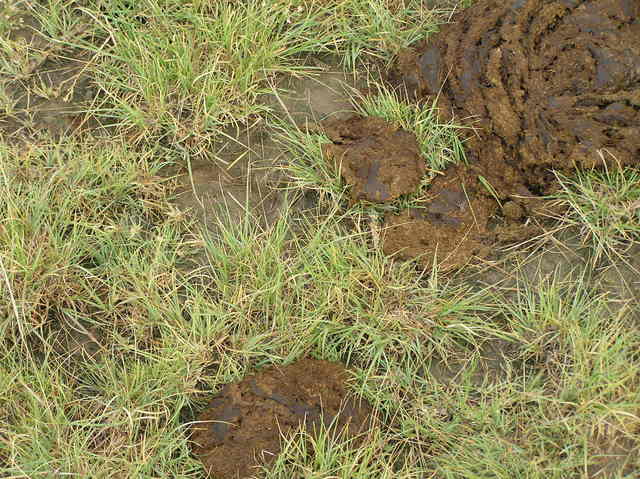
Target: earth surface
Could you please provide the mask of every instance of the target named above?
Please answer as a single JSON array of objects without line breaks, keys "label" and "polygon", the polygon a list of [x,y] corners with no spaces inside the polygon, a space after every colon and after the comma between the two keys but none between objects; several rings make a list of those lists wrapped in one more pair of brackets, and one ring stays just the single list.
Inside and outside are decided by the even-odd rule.
[{"label": "earth surface", "polygon": [[[14,65],[14,75],[0,74],[0,93],[4,94],[4,104],[0,104],[0,139],[9,143],[25,144],[36,140],[45,141],[51,138],[58,139],[71,134],[80,135],[89,133],[94,136],[108,136],[109,121],[94,114],[100,103],[98,90],[86,67],[94,58],[86,49],[70,47],[63,41],[52,43],[38,31],[43,27],[31,14],[15,15],[11,20],[17,26],[7,34],[7,40],[22,46],[23,54],[30,59],[22,65]],[[78,42],[88,35],[89,27],[85,24],[80,24],[67,32],[66,38]]]}]

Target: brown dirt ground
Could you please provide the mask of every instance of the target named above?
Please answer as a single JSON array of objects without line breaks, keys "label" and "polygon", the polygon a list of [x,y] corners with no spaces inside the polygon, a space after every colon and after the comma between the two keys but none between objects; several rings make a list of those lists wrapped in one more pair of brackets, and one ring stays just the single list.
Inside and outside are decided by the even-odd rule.
[{"label": "brown dirt ground", "polygon": [[[552,169],[569,175],[577,167],[584,168],[640,164],[640,5],[637,0],[517,0],[511,1],[481,0],[459,14],[423,47],[401,55],[389,79],[419,101],[438,96],[439,114],[443,120],[454,118],[476,128],[466,145],[469,166],[463,174],[460,167],[450,169],[433,187],[436,203],[459,194],[459,176],[464,176],[465,190],[474,192],[467,205],[470,214],[444,212],[444,217],[434,217],[427,204],[425,213],[408,212],[399,217],[388,217],[385,251],[407,257],[422,255],[424,265],[431,266],[436,249],[436,259],[444,268],[459,266],[484,250],[479,244],[489,245],[496,240],[512,241],[530,236],[534,230],[524,223],[539,212],[540,197],[554,192],[558,188]],[[497,214],[503,220],[488,232],[486,219]],[[498,201],[486,201],[494,195]]]},{"label": "brown dirt ground", "polygon": [[302,423],[310,434],[320,425],[335,427],[334,431],[352,437],[365,432],[370,425],[371,407],[364,402],[360,403],[347,397],[345,386],[346,370],[341,364],[309,359],[304,359],[290,365],[282,367],[269,367],[238,382],[225,385],[200,415],[192,428],[193,452],[203,463],[209,475],[219,479],[246,478],[256,473],[258,465],[271,463],[281,450],[281,437],[295,431]]}]

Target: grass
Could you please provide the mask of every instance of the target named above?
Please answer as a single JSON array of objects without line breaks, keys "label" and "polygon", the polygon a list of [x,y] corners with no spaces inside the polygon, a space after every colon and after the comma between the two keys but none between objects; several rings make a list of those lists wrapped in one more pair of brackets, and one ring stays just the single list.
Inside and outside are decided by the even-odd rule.
[{"label": "grass", "polygon": [[405,479],[421,477],[418,468],[411,465],[411,458],[405,457],[404,463],[398,467],[398,455],[402,453],[375,430],[367,440],[367,447],[361,448],[354,447],[349,441],[339,441],[332,437],[331,430],[327,431],[323,430],[316,437],[312,437],[303,431],[286,439],[281,453],[271,468],[265,471],[265,477],[272,479],[298,477],[321,478],[327,477],[350,478],[401,478]]},{"label": "grass", "polygon": [[[581,172],[574,178],[559,178],[563,187],[557,198],[565,207],[559,228],[578,229],[594,261],[575,265],[577,273],[569,278],[556,274],[536,282],[514,270],[516,286],[479,286],[461,273],[457,278],[426,272],[410,262],[398,262],[382,254],[369,233],[371,209],[344,209],[344,187],[321,159],[322,136],[296,130],[269,116],[258,100],[276,75],[300,75],[310,69],[304,57],[314,52],[338,54],[344,66],[387,61],[395,51],[435,29],[437,16],[413,1],[221,2],[176,1],[106,2],[93,0],[29,4],[41,21],[43,38],[63,38],[64,48],[47,49],[49,57],[60,61],[81,51],[93,52],[85,67],[101,93],[86,109],[114,120],[118,126],[108,138],[33,139],[25,146],[3,138],[0,145],[0,476],[10,478],[73,476],[99,478],[206,477],[201,465],[191,454],[186,425],[221,386],[265,365],[287,363],[309,356],[349,364],[352,393],[370,401],[380,421],[357,448],[325,431],[314,438],[301,431],[284,439],[283,452],[265,475],[269,478],[589,478],[594,477],[635,478],[640,467],[640,343],[634,307],[602,288],[598,270],[620,260],[633,261],[628,252],[638,241],[638,171]],[[323,216],[285,209],[273,224],[263,227],[255,217],[219,218],[215,231],[207,232],[172,204],[178,182],[166,173],[170,167],[185,167],[185,154],[207,156],[220,128],[256,116],[281,128],[282,142],[295,154],[293,194],[314,188],[323,198]],[[382,89],[376,97],[353,99],[359,111],[387,118],[416,133],[426,160],[435,171],[465,158],[454,126],[437,124],[432,109],[416,110]],[[2,73],[9,101],[16,90],[11,76],[19,54],[40,61],[43,54],[2,35]],[[71,25],[89,25],[80,39],[65,38],[63,31]],[[37,84],[30,73],[20,81],[30,90]],[[21,2],[12,2],[2,12],[23,10]],[[419,202],[420,192],[393,207]],[[205,258],[196,269],[188,263],[196,254]]]},{"label": "grass", "polygon": [[568,210],[563,220],[566,225],[580,227],[584,243],[589,245],[594,250],[594,261],[598,262],[602,257],[619,257],[636,243],[640,237],[640,175],[637,169],[630,167],[612,170],[601,170],[581,171],[573,178],[557,175],[562,189],[556,198],[568,205]]},{"label": "grass", "polygon": [[[373,57],[387,61],[400,49],[417,41],[436,28],[437,11],[425,9],[419,1],[389,2],[354,0],[336,0],[309,2],[296,0],[256,2],[197,2],[144,0],[140,2],[91,0],[86,2],[72,0],[67,2],[47,2],[31,5],[30,10],[42,25],[41,34],[58,47],[81,47],[95,56],[89,67],[93,78],[101,90],[101,103],[92,107],[94,114],[119,126],[132,142],[151,142],[163,139],[202,155],[226,124],[246,121],[265,111],[256,98],[269,90],[267,80],[283,74],[301,74],[312,70],[303,62],[307,55],[336,54],[351,69]],[[7,72],[27,60],[23,48],[9,40],[4,43],[9,62],[5,65]],[[29,65],[22,65],[13,75],[29,71]]]},{"label": "grass", "polygon": [[[378,217],[390,210],[396,212],[412,207],[419,206],[427,196],[428,187],[435,175],[445,170],[448,166],[466,161],[460,131],[466,129],[451,123],[439,123],[435,102],[430,105],[413,105],[399,98],[397,94],[384,85],[376,82],[370,78],[370,88],[375,91],[375,95],[365,96],[354,92],[351,98],[355,114],[381,118],[398,127],[414,133],[421,153],[427,166],[428,173],[415,193],[402,197],[390,204],[379,204],[363,203],[355,206],[355,211]],[[280,142],[296,156],[297,160],[287,167],[294,189],[314,190],[323,198],[336,202],[346,204],[345,185],[333,167],[323,157],[322,146],[331,142],[323,132],[305,131],[288,123],[276,120],[280,135]]]}]

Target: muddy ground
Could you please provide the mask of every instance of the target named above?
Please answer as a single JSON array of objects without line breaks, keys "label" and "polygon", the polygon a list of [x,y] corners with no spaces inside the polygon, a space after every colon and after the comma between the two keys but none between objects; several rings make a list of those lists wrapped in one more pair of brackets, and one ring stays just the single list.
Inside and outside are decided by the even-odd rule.
[{"label": "muddy ground", "polygon": [[[19,14],[10,19],[17,27],[10,31],[6,39],[13,48],[6,59],[12,66],[13,72],[0,74],[0,139],[9,143],[39,141],[57,139],[69,134],[108,135],[109,122],[95,113],[99,108],[98,89],[87,70],[94,56],[84,49],[65,46],[63,42],[52,43],[40,32],[42,28],[33,16],[26,14]],[[67,33],[66,39],[72,39],[77,43],[83,39],[89,29],[87,25],[79,24]]]},{"label": "muddy ground", "polygon": [[363,434],[370,426],[371,408],[368,404],[348,398],[345,383],[348,374],[341,364],[309,359],[304,359],[290,365],[282,367],[270,367],[248,376],[238,382],[227,384],[211,401],[192,427],[192,440],[194,444],[194,454],[202,460],[209,475],[218,479],[244,479],[258,473],[258,466],[273,463],[281,449],[282,437],[292,434],[301,426],[313,436],[321,425],[347,439]]},{"label": "muddy ground", "polygon": [[[260,123],[242,128],[230,128],[225,131],[211,153],[211,159],[199,159],[192,161],[188,169],[185,165],[176,171],[178,183],[176,204],[181,211],[190,211],[210,231],[215,231],[221,219],[223,223],[241,221],[249,213],[264,226],[272,225],[281,215],[283,208],[287,207],[286,188],[287,183],[286,164],[292,160],[290,155],[276,139],[277,131]],[[338,70],[327,61],[316,60],[317,70],[313,75],[297,78],[283,79],[278,86],[281,93],[261,96],[260,101],[272,109],[275,115],[294,124],[302,130],[327,120],[345,118],[353,114],[353,106],[349,98],[349,92],[362,82]],[[314,205],[305,203],[303,199],[296,207],[303,209]]]},{"label": "muddy ground", "polygon": [[[527,240],[543,231],[537,220],[549,212],[542,198],[555,192],[558,186],[553,170],[570,175],[576,168],[637,166],[640,156],[640,43],[639,3],[634,1],[522,0],[503,2],[484,0],[457,14],[441,32],[416,49],[402,53],[388,79],[392,85],[409,95],[409,101],[427,105],[437,96],[441,121],[453,120],[475,130],[466,140],[467,166],[458,165],[436,176],[426,194],[414,207],[399,214],[387,213],[383,226],[383,252],[404,259],[418,258],[426,268],[437,264],[441,270],[457,269],[478,257],[485,258],[500,245]],[[289,92],[279,95],[265,95],[260,101],[274,109],[275,114],[303,129],[321,123],[332,143],[324,147],[325,158],[337,168],[351,189],[351,202],[389,203],[416,191],[426,171],[414,135],[376,118],[353,117],[347,89],[364,85],[320,61],[322,70],[316,78],[295,78],[283,85]],[[273,139],[274,132],[261,126],[229,133],[216,155],[220,162],[200,161],[192,165],[191,173],[183,170],[178,207],[193,211],[211,229],[221,214],[235,220],[251,210],[267,225],[277,219],[283,210],[286,175],[279,168],[291,160]]]},{"label": "muddy ground", "polygon": [[[420,258],[425,267],[438,263],[442,269],[455,269],[476,257],[484,257],[497,243],[524,240],[540,231],[531,219],[538,215],[542,196],[554,192],[557,186],[552,169],[569,174],[577,167],[636,165],[640,156],[640,4],[633,0],[516,0],[505,2],[482,0],[457,14],[452,22],[418,48],[402,53],[389,77],[391,84],[408,93],[412,102],[425,103],[438,94],[439,113],[443,120],[452,119],[477,129],[467,140],[468,167],[456,166],[436,178],[424,199],[412,210],[385,216],[383,250],[400,258]],[[354,201],[389,202],[415,191],[425,173],[413,135],[377,120],[352,117],[348,89],[363,86],[363,81],[346,75],[319,59],[317,77],[293,78],[277,86],[288,92],[259,99],[279,117],[292,121],[302,129],[323,121],[332,143],[325,148],[325,156],[340,167]],[[98,107],[99,91],[89,74],[92,58],[85,50],[49,43],[34,18],[24,15],[13,18],[17,26],[8,39],[24,46],[25,64],[16,67],[17,75],[1,78],[5,103],[0,114],[0,137],[7,141],[30,141],[73,133],[109,134],[100,118],[90,112]],[[211,230],[220,218],[238,221],[249,210],[268,225],[280,216],[285,199],[282,187],[287,179],[281,168],[290,160],[273,138],[274,132],[261,124],[226,131],[208,159],[197,159],[172,172],[178,175],[178,209],[192,212]],[[81,38],[88,30],[79,24],[72,34]]]},{"label": "muddy ground", "polygon": [[[62,42],[52,43],[42,32],[43,28],[31,14],[19,13],[11,17],[11,22],[17,26],[9,32],[7,39],[14,48],[12,57],[5,60],[13,66],[15,73],[0,74],[0,139],[12,144],[45,143],[71,135],[111,136],[118,121],[99,112],[105,107],[105,99],[90,70],[95,57],[85,49],[66,46]],[[249,212],[264,225],[272,224],[278,219],[285,204],[285,175],[282,168],[289,159],[282,146],[274,140],[276,133],[261,122],[254,124],[228,128],[219,135],[219,139],[206,154],[165,170],[165,176],[176,176],[178,184],[175,203],[179,210],[190,213],[209,230],[216,230],[220,221],[238,223]],[[357,85],[363,85],[363,81],[338,70],[332,58],[310,59],[317,71],[311,76],[278,79],[279,93],[263,95],[259,101],[272,109],[278,117],[291,121],[302,129],[330,118],[343,118],[353,111],[348,92]],[[81,23],[66,36],[78,44],[90,30]]]},{"label": "muddy ground", "polygon": [[[426,267],[438,264],[443,270],[464,266],[473,256],[485,256],[497,242],[525,240],[540,231],[530,220],[543,211],[542,197],[556,192],[558,185],[553,170],[569,175],[577,168],[616,167],[640,164],[640,4],[634,0],[561,1],[535,0],[494,1],[481,0],[462,12],[418,50],[402,53],[390,78],[391,84],[408,93],[410,100],[426,104],[437,96],[440,119],[446,121],[451,119],[475,129],[465,145],[469,165],[452,167],[434,181],[425,204],[399,215],[386,215],[384,251],[402,258],[419,258]],[[379,144],[379,126],[357,116],[340,123],[332,122],[326,127],[334,142],[326,151],[330,162],[338,155],[346,166],[341,173],[353,190],[353,198],[375,201],[394,200],[398,195],[379,193],[381,183],[388,188],[390,170],[395,182],[408,188],[416,183],[415,163],[406,160],[408,136],[385,137],[383,152]],[[357,140],[341,138],[356,128]],[[396,158],[402,158],[404,166],[398,169]],[[367,194],[367,188],[376,190],[377,194]],[[373,159],[380,152],[385,160]]]},{"label": "muddy ground", "polygon": [[408,131],[396,128],[391,124],[379,118],[369,117],[355,117],[348,120],[336,120],[325,123],[325,132],[332,142],[323,146],[323,153],[350,186],[352,203],[363,201],[381,203],[393,201],[401,196],[410,194],[418,188],[426,171],[426,164],[421,155],[415,135]]}]

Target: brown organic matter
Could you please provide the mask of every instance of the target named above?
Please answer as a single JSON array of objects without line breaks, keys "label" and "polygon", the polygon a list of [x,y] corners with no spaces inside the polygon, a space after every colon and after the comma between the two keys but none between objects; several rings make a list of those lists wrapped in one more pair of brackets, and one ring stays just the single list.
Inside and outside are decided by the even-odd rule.
[{"label": "brown organic matter", "polygon": [[406,259],[420,257],[426,266],[435,261],[444,270],[462,265],[474,255],[483,253],[487,247],[489,218],[495,210],[495,202],[483,195],[474,179],[464,167],[454,167],[444,176],[437,177],[432,183],[427,200],[424,205],[407,210],[400,215],[387,214],[385,218],[386,233],[383,249],[386,254],[393,254]]},{"label": "brown organic matter", "polygon": [[[477,129],[467,140],[466,149],[469,165],[464,172],[466,189],[476,192],[468,207],[473,221],[460,211],[453,216],[444,212],[448,222],[413,212],[387,219],[386,251],[412,256],[423,254],[425,264],[430,265],[437,249],[436,260],[451,266],[462,263],[492,241],[530,234],[532,229],[521,224],[537,212],[542,196],[555,192],[558,186],[553,170],[570,175],[576,168],[613,167],[640,165],[640,0],[477,0],[417,51],[402,53],[389,79],[398,84],[419,101],[437,97],[440,120],[452,119]],[[497,212],[501,206],[503,223],[491,229],[494,238],[484,230],[487,216]],[[461,168],[447,170],[439,183],[455,183]],[[433,195],[437,204],[444,193],[434,182]],[[474,205],[483,196],[496,201]],[[449,224],[454,217],[461,223]]]},{"label": "brown organic matter", "polygon": [[426,164],[420,153],[419,147],[414,134],[396,127],[380,118],[353,116],[344,120],[331,121],[324,125],[325,132],[332,142],[324,146],[323,151],[325,158],[337,167],[345,181],[351,188],[351,197],[353,203],[362,200],[378,203],[393,201],[399,197],[416,191],[426,171]]},{"label": "brown organic matter", "polygon": [[310,359],[304,359],[285,367],[269,367],[238,382],[225,385],[200,415],[193,429],[194,453],[203,463],[209,475],[218,479],[246,478],[258,473],[260,465],[267,465],[276,458],[281,449],[281,437],[293,432],[302,424],[309,433],[313,434],[319,426],[330,427],[331,431],[349,438],[365,432],[370,425],[371,409],[368,404],[347,397],[345,385],[347,373],[342,364]]}]

